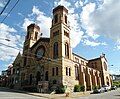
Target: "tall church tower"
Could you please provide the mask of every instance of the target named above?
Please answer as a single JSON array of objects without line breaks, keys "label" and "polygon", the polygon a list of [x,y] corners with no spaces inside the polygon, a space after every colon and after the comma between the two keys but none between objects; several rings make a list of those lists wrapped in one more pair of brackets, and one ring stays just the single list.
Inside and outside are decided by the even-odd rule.
[{"label": "tall church tower", "polygon": [[60,5],[53,9],[53,14],[52,25],[50,34],[50,38],[51,50],[50,56],[52,59],[56,59],[64,57],[70,59],[71,59],[72,51],[71,52],[70,37],[70,29],[67,16],[68,15],[68,11],[65,7]]}]

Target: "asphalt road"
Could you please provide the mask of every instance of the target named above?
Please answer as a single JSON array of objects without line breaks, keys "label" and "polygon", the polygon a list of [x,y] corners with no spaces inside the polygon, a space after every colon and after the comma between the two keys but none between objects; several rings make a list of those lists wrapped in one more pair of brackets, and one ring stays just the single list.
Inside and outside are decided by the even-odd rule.
[{"label": "asphalt road", "polygon": [[13,91],[6,88],[0,88],[0,99],[46,99],[46,98],[34,96],[26,94]]},{"label": "asphalt road", "polygon": [[91,94],[87,96],[83,96],[75,99],[120,99],[120,87],[119,89],[110,91],[108,92],[97,94]]}]

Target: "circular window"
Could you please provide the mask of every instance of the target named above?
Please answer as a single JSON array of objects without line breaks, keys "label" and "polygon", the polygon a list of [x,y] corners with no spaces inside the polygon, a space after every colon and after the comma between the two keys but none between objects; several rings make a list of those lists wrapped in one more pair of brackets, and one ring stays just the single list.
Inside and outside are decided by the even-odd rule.
[{"label": "circular window", "polygon": [[36,52],[36,57],[39,59],[43,57],[45,52],[45,50],[44,46],[40,46],[40,48],[39,46]]}]

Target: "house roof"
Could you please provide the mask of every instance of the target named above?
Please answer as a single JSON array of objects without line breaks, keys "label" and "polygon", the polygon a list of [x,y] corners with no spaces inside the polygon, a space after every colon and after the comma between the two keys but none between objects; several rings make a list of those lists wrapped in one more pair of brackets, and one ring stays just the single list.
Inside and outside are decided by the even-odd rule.
[{"label": "house roof", "polygon": [[74,55],[87,61],[88,61],[88,60],[79,55],[78,55],[74,53],[71,53]]}]

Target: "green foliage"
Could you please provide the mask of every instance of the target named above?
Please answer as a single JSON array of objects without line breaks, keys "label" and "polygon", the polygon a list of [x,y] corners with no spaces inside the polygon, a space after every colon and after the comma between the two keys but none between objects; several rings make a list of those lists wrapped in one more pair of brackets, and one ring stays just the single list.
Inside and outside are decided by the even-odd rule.
[{"label": "green foliage", "polygon": [[74,88],[74,92],[80,92],[80,91],[84,92],[85,90],[85,86],[83,85],[75,85]]},{"label": "green foliage", "polygon": [[75,85],[74,88],[74,92],[80,92],[80,85]]},{"label": "green foliage", "polygon": [[92,86],[94,87],[91,89],[96,90],[100,87],[96,86]]},{"label": "green foliage", "polygon": [[83,93],[85,90],[85,86],[83,85],[82,86],[81,84],[80,89]]},{"label": "green foliage", "polygon": [[11,89],[13,89],[14,88],[14,84],[10,84],[9,87]]},{"label": "green foliage", "polygon": [[56,92],[57,94],[61,93],[65,93],[66,87],[63,85],[61,85],[57,87]]},{"label": "green foliage", "polygon": [[113,83],[113,87],[114,86],[120,87],[120,81],[114,81]]}]

